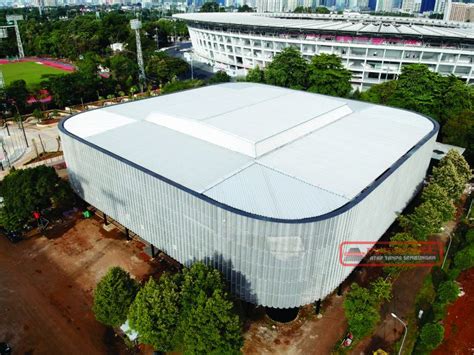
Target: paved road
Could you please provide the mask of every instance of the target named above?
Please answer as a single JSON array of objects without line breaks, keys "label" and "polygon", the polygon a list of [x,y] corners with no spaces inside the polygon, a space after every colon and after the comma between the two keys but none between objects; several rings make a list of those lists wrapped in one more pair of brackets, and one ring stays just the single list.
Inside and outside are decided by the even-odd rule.
[{"label": "paved road", "polygon": [[[196,60],[193,60],[193,75],[195,79],[199,79],[204,80],[208,79],[214,75],[213,68],[212,66],[206,64]],[[165,50],[169,55],[175,57],[185,60],[184,55],[185,51],[190,51],[192,48],[192,42],[180,42],[177,45]],[[189,71],[180,79],[191,79],[191,71]]]},{"label": "paved road", "polygon": [[[10,124],[9,129],[11,136],[10,140],[14,140],[17,147],[21,147],[26,149],[26,152],[22,155],[20,159],[11,163],[16,167],[20,166],[32,159],[36,157],[36,151],[34,147],[35,144],[39,154],[43,152],[43,145],[46,152],[53,152],[58,150],[58,142],[59,132],[56,124],[54,125],[46,127],[37,127],[35,123],[25,123],[24,125],[26,137],[29,146],[27,149],[26,147],[25,140],[23,133],[16,124]],[[0,128],[0,135],[7,136],[6,128]],[[5,171],[0,171],[0,179],[2,179],[7,172]],[[0,155],[0,160],[3,160],[3,152]]]}]

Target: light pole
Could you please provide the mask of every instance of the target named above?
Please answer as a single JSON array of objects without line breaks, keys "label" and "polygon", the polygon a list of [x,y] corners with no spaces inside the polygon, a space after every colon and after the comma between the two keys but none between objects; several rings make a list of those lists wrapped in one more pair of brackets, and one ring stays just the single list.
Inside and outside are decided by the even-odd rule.
[{"label": "light pole", "polygon": [[400,355],[402,350],[407,333],[407,324],[400,319],[396,314],[392,313],[391,312],[391,316],[396,319],[403,325],[405,329],[404,334],[401,345],[399,350],[398,355]]},{"label": "light pole", "polygon": [[452,241],[452,236],[451,232],[448,236],[450,239],[447,250],[446,251],[443,261],[441,268],[442,269],[443,269],[449,252]]},{"label": "light pole", "polygon": [[24,58],[24,52],[22,42],[18,25],[18,21],[24,20],[23,19],[23,15],[7,15],[6,17],[7,23],[13,23],[13,24],[15,31],[17,42],[17,43],[19,58]]},{"label": "light pole", "polygon": [[146,78],[145,75],[144,65],[140,36],[140,29],[142,25],[141,21],[137,19],[132,19],[134,20],[130,20],[130,23],[131,29],[135,31],[136,43],[137,58],[137,62],[139,67],[139,80],[140,84],[141,92],[143,92],[143,90]]}]

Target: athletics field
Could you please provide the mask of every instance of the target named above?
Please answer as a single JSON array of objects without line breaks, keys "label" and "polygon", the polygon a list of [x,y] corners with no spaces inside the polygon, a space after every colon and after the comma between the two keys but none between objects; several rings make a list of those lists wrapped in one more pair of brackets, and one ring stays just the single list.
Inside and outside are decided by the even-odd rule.
[{"label": "athletics field", "polygon": [[40,83],[43,80],[42,75],[54,74],[52,75],[63,74],[73,71],[73,67],[62,66],[60,63],[49,61],[32,61],[27,60],[23,61],[18,61],[12,62],[0,61],[0,70],[2,71],[5,83],[6,86],[13,81],[24,79],[28,86],[30,87]]}]

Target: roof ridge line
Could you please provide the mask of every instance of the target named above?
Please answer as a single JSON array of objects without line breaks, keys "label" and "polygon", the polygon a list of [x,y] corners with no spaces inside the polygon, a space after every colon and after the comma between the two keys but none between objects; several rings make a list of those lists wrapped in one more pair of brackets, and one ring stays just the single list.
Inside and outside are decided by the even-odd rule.
[{"label": "roof ridge line", "polygon": [[260,162],[261,161],[255,161],[255,164],[269,169],[275,172],[279,173],[288,177],[296,180],[313,187],[331,194],[342,198],[348,201],[352,200],[346,196],[337,193],[326,189],[308,182],[297,177],[289,174],[273,167]]}]

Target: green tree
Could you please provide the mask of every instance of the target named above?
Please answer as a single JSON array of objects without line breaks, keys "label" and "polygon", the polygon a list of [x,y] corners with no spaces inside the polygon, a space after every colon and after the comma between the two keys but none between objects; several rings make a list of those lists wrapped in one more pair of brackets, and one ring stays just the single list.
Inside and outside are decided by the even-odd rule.
[{"label": "green tree", "polygon": [[295,13],[312,13],[312,8],[310,7],[297,6],[293,11]]},{"label": "green tree", "polygon": [[436,111],[432,114],[443,124],[458,116],[463,112],[474,109],[474,89],[454,75],[451,75],[446,77],[440,76],[439,79],[439,91],[437,92]]},{"label": "green tree", "polygon": [[97,286],[94,293],[94,298],[93,311],[97,320],[104,324],[114,327],[118,327],[126,322],[129,308],[135,297],[138,291],[139,287],[138,283],[130,277],[129,273],[119,267],[112,267],[100,281]]},{"label": "green tree", "polygon": [[288,47],[274,57],[271,63],[266,68],[264,76],[267,84],[297,89],[307,89],[308,64],[299,51],[299,50],[293,47]]},{"label": "green tree", "polygon": [[[413,254],[418,253],[418,243],[416,243],[416,239],[409,233],[404,232],[400,233],[397,233],[390,238],[390,250],[393,255],[408,254]],[[385,266],[384,269],[385,272],[390,275],[396,275],[403,270],[408,269],[410,266]],[[397,260],[392,263],[399,263]]]},{"label": "green tree", "polygon": [[459,287],[454,281],[450,280],[447,281],[443,282],[439,285],[439,286],[437,290],[437,296],[440,302],[445,303],[451,303],[457,299],[460,291]]},{"label": "green tree", "polygon": [[474,164],[474,110],[467,110],[449,119],[442,129],[443,139],[444,143],[465,147],[466,149],[464,154],[471,165]]},{"label": "green tree", "polygon": [[264,71],[259,68],[261,67],[257,66],[254,68],[249,70],[246,77],[246,81],[248,82],[261,83],[265,83]]},{"label": "green tree", "polygon": [[253,12],[253,9],[246,4],[242,5],[244,6],[239,6],[238,8],[238,12]]},{"label": "green tree", "polygon": [[377,301],[376,297],[367,289],[361,287],[356,284],[353,284],[350,290],[347,294],[344,303],[344,308],[350,331],[352,332],[355,338],[360,339],[369,334],[373,329],[380,319],[379,313],[375,305]]},{"label": "green tree", "polygon": [[179,58],[172,57],[163,52],[160,52],[148,58],[146,67],[146,71],[148,76],[154,79],[161,84],[165,84],[177,78],[181,75],[185,74],[189,70],[189,65],[183,60]]},{"label": "green tree", "polygon": [[377,104],[389,105],[388,104],[397,89],[397,83],[396,79],[391,81],[387,81],[383,83],[376,85],[371,86],[367,91],[361,93],[361,100]]},{"label": "green tree", "polygon": [[23,114],[25,110],[27,102],[26,102],[29,95],[29,91],[24,80],[14,80],[6,87],[5,92],[6,96],[6,100],[14,106],[19,110],[18,114]]},{"label": "green tree", "polygon": [[223,83],[230,82],[231,80],[230,76],[224,71],[219,71],[213,75],[209,80],[209,83],[212,84]]},{"label": "green tree", "polygon": [[433,167],[432,183],[439,185],[441,187],[448,193],[449,197],[455,201],[459,199],[464,190],[465,186],[465,182],[464,177],[460,176],[453,162],[449,160],[445,160],[444,162],[437,167]]},{"label": "green tree", "polygon": [[474,245],[468,245],[468,246],[464,248],[456,254],[454,258],[455,267],[461,270],[466,270],[472,267],[474,267]]},{"label": "green tree", "polygon": [[391,294],[392,284],[387,280],[381,277],[380,277],[376,279],[376,280],[372,282],[370,286],[370,290],[375,297],[378,301],[384,301],[390,300],[391,296]]},{"label": "green tree", "polygon": [[179,301],[180,297],[178,284],[175,277],[165,274],[160,277],[158,283],[151,278],[138,293],[134,301],[130,307],[128,317],[131,328],[138,332],[140,341],[151,346],[156,350],[161,351],[171,351],[175,349],[177,340],[176,336],[176,332],[179,316]]},{"label": "green tree", "polygon": [[243,345],[243,339],[241,333],[241,326],[239,318],[233,310],[233,303],[228,299],[228,295],[221,289],[215,289],[210,297],[207,297],[204,292],[200,292],[194,301],[193,305],[182,319],[180,324],[184,328],[182,341],[183,339],[184,352],[190,354],[240,354],[240,349]]},{"label": "green tree", "polygon": [[427,65],[421,64],[410,64],[402,67],[402,72],[397,81],[397,86],[395,92],[388,101],[389,105],[403,108],[419,112],[428,115],[433,115],[437,104],[437,100],[439,96],[439,88],[440,78],[439,74],[430,71]]},{"label": "green tree", "polygon": [[220,12],[220,7],[218,3],[216,2],[207,2],[203,4],[200,9],[200,12]]},{"label": "green tree", "polygon": [[420,333],[420,341],[422,346],[429,351],[435,349],[440,345],[443,340],[444,336],[444,330],[443,326],[437,323],[428,323],[423,326]]},{"label": "green tree", "polygon": [[225,291],[225,284],[220,272],[199,262],[194,264],[190,268],[183,271],[183,279],[181,291],[181,300],[180,335],[186,353],[227,354],[238,353],[243,344],[240,321],[233,309],[233,305]]},{"label": "green tree", "polygon": [[414,212],[406,216],[402,215],[399,217],[400,225],[407,231],[414,236],[417,241],[424,241],[430,234],[438,233],[443,222],[443,217],[434,204],[428,201],[421,204],[415,208]]},{"label": "green tree", "polygon": [[74,203],[74,195],[68,184],[62,181],[58,176],[53,168],[44,166],[40,166],[32,169],[15,170],[9,173],[4,179],[1,185],[0,194],[3,198],[3,205],[1,209],[1,217],[0,224],[8,230],[19,230],[32,219],[32,214],[35,210],[41,212],[52,207],[69,206]]},{"label": "green tree", "polygon": [[435,183],[431,183],[424,188],[421,197],[423,202],[430,202],[440,213],[442,217],[442,222],[447,222],[453,218],[456,210],[451,198],[448,195],[448,194],[442,187]]},{"label": "green tree", "polygon": [[333,54],[321,54],[313,57],[309,65],[309,77],[308,81],[309,91],[322,94],[341,97],[347,97],[352,89],[350,82],[352,76],[350,71],[344,68],[341,62],[341,58]]},{"label": "green tree", "polygon": [[170,82],[166,84],[162,87],[161,92],[163,94],[167,94],[180,91],[199,87],[204,85],[204,82],[200,80],[187,80]]},{"label": "green tree", "polygon": [[458,151],[451,149],[440,162],[439,166],[443,166],[450,162],[454,165],[457,173],[465,184],[469,182],[472,177],[472,173],[471,169],[469,165],[462,155]]},{"label": "green tree", "polygon": [[317,7],[314,12],[318,14],[330,14],[330,12],[328,8],[324,7],[320,6],[322,7]]},{"label": "green tree", "polygon": [[138,67],[136,59],[132,58],[128,55],[119,53],[112,56],[108,59],[108,66],[110,70],[112,78],[116,80],[120,86],[120,90],[128,91],[131,86],[138,84]]}]

